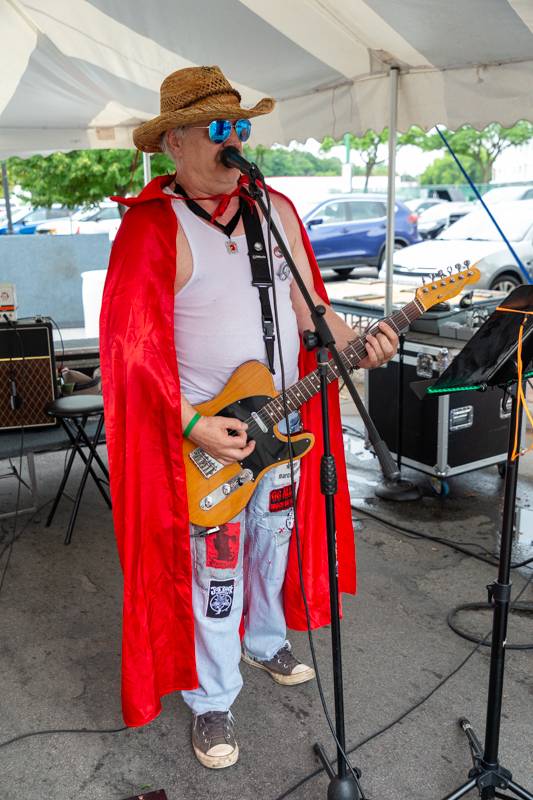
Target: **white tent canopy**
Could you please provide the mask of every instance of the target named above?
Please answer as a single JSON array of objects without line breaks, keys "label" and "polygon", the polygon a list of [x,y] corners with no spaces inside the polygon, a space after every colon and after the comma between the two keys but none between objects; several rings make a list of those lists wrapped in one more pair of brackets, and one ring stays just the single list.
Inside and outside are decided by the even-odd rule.
[{"label": "white tent canopy", "polygon": [[428,128],[439,122],[453,129],[467,122],[480,129],[495,120],[510,126],[519,118],[533,119],[533,0],[319,0],[85,0],[0,0],[1,62],[0,103],[0,157],[91,147],[129,147],[133,126],[159,113],[159,84],[171,70],[195,64],[219,64],[250,106],[261,96],[274,96],[279,103],[273,115],[256,120],[253,143],[286,142],[331,134],[339,138],[347,131],[380,130],[389,123],[389,68],[398,67],[398,129],[405,130],[413,123]]}]

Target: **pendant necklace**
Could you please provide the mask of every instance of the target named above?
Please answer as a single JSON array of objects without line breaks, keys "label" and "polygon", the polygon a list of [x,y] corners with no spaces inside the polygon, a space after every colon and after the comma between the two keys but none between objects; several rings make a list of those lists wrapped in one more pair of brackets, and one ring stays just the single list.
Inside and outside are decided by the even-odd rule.
[{"label": "pendant necklace", "polygon": [[238,253],[238,242],[230,237],[237,226],[240,220],[242,212],[242,208],[241,204],[243,201],[239,197],[239,206],[236,212],[226,225],[220,223],[216,220],[212,220],[210,214],[195,201],[189,197],[184,189],[177,182],[173,185],[175,193],[180,194],[184,197],[187,207],[195,214],[221,230],[225,233],[228,239],[225,243],[226,250],[230,254]]}]

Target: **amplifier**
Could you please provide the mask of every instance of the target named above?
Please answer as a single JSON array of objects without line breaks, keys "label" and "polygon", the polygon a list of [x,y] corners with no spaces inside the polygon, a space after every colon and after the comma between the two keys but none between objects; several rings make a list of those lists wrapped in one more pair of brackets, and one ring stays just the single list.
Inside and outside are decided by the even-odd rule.
[{"label": "amplifier", "polygon": [[52,325],[47,319],[29,318],[10,323],[0,323],[0,430],[27,428],[54,427],[58,422],[45,413],[45,406],[57,397],[56,380],[56,370],[53,346]]}]

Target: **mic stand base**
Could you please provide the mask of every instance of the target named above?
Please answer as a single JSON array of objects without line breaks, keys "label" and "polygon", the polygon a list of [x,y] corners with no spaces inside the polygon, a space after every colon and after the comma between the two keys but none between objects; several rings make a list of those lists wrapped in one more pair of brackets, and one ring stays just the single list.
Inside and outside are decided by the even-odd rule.
[{"label": "mic stand base", "polygon": [[[327,800],[360,800],[361,795],[355,781],[351,775],[337,776],[322,745],[316,742],[313,748],[329,778],[330,782],[328,787]],[[358,778],[361,776],[361,771],[355,767],[355,772]]]},{"label": "mic stand base", "polygon": [[412,482],[401,478],[390,480],[384,479],[382,483],[375,488],[374,494],[381,499],[398,502],[413,501],[420,499],[422,493],[419,486]]},{"label": "mic stand base", "polygon": [[[488,764],[484,762],[483,748],[468,719],[460,718],[458,722],[461,728],[467,737],[474,766],[469,773],[469,780],[443,800],[458,800],[472,790],[477,789],[481,798],[506,798],[517,797],[521,800],[533,800],[533,795],[512,780],[512,776],[510,772],[499,764]],[[496,791],[496,789],[510,791],[513,794],[504,795]]]}]

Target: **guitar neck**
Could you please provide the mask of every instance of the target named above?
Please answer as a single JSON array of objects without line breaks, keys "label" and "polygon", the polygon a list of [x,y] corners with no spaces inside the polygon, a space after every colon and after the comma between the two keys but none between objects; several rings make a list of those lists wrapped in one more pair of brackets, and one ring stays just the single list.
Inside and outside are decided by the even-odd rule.
[{"label": "guitar neck", "polygon": [[[318,369],[310,373],[286,390],[285,394],[288,411],[294,411],[298,409],[308,400],[320,391],[320,378]],[[402,308],[383,320],[399,335],[407,331],[411,323],[423,314],[426,310],[419,301],[415,299]],[[365,335],[356,337],[339,355],[344,366],[349,370],[357,367],[367,354],[365,343],[365,338],[368,332],[372,332],[378,325],[379,321],[368,330]],[[285,406],[282,396],[280,395],[263,407],[262,412],[266,412],[273,424],[279,422],[285,415]],[[329,383],[339,378],[339,370],[336,364],[330,360],[327,369],[327,382]]]}]

